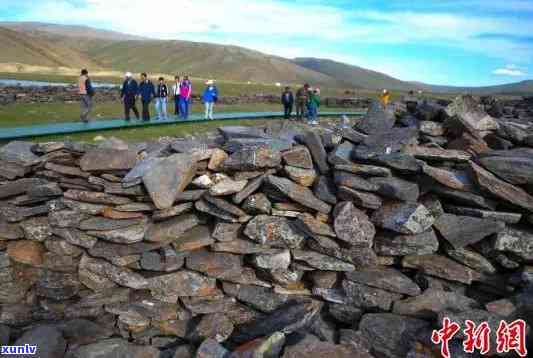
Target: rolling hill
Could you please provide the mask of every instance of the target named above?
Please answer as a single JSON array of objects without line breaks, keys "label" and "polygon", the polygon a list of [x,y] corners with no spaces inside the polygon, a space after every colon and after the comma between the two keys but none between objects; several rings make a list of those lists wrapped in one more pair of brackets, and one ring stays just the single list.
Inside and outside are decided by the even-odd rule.
[{"label": "rolling hill", "polygon": [[15,63],[38,66],[79,68],[86,67],[97,70],[187,74],[200,78],[212,78],[242,82],[273,83],[277,82],[294,84],[308,82],[325,87],[338,88],[355,88],[371,90],[379,90],[383,88],[398,91],[405,91],[416,89],[437,93],[454,92],[469,92],[477,94],[518,94],[533,93],[533,80],[490,87],[462,87],[440,86],[400,80],[379,72],[326,59],[308,58],[297,58],[292,60],[259,52],[236,46],[173,40],[156,40],[110,31],[81,26],[60,25],[32,22],[0,22],[0,64]]}]

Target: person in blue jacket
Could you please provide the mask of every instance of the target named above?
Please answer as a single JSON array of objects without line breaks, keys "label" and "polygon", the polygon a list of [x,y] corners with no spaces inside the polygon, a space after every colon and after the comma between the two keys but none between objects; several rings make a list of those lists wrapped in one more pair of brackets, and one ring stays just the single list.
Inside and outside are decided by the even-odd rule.
[{"label": "person in blue jacket", "polygon": [[206,83],[206,87],[203,93],[202,97],[205,107],[205,120],[213,120],[213,113],[214,105],[218,99],[218,89],[214,84],[214,80],[207,80]]},{"label": "person in blue jacket", "polygon": [[136,81],[132,78],[132,74],[128,71],[125,75],[125,80],[122,86],[121,91],[121,99],[124,105],[125,120],[130,122],[130,110],[134,110],[133,111],[137,119],[139,121],[139,113],[136,107],[136,98],[138,94],[138,85]]},{"label": "person in blue jacket", "polygon": [[147,73],[141,73],[141,83],[139,86],[139,96],[141,97],[142,105],[142,115],[143,121],[149,121],[150,119],[149,107],[151,100],[156,96],[154,84],[147,78]]}]

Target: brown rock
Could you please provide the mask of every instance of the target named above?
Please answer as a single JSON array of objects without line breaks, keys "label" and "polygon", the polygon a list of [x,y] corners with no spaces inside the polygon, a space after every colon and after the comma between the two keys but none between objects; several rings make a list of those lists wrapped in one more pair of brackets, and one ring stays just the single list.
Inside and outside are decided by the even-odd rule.
[{"label": "brown rock", "polygon": [[93,149],[84,154],[80,161],[80,166],[83,171],[99,171],[122,170],[132,169],[135,165],[137,160],[137,155],[136,151],[130,150],[102,149]]},{"label": "brown rock", "polygon": [[25,264],[32,266],[40,266],[43,264],[45,249],[41,243],[34,241],[24,240],[19,241],[12,241],[8,243],[7,254],[13,261]]}]

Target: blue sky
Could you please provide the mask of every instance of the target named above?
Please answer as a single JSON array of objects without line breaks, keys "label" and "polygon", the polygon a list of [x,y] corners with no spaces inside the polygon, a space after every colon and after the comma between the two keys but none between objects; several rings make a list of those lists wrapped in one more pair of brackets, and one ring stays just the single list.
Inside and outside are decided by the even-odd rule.
[{"label": "blue sky", "polygon": [[386,1],[368,0],[252,0],[140,0],[1,0],[0,21],[37,21],[67,24],[81,24],[155,38],[201,41],[238,45],[286,57],[313,57],[328,58],[383,72],[404,80],[421,81],[434,84],[465,85],[491,85],[524,80],[533,78],[533,0],[390,0]]}]

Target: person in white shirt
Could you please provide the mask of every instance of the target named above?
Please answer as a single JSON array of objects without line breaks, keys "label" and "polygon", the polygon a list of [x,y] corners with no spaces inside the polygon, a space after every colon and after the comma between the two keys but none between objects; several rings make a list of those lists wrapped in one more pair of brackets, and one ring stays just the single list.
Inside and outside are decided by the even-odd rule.
[{"label": "person in white shirt", "polygon": [[180,111],[179,103],[180,93],[180,85],[181,83],[180,78],[177,74],[175,77],[175,82],[172,87],[172,93],[174,100],[174,109],[175,107],[174,114],[178,117],[179,117]]}]

